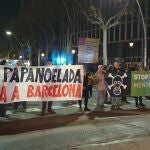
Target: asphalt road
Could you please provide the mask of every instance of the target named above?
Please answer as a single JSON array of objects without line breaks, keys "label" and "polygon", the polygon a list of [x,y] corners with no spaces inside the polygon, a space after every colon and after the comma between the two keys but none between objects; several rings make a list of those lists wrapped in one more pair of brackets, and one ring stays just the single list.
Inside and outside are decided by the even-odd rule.
[{"label": "asphalt road", "polygon": [[[128,98],[130,104],[122,106],[123,110],[115,111],[110,110],[111,105],[105,105],[105,110],[98,112],[90,111],[92,112],[79,112],[78,104],[69,105],[65,102],[66,103],[54,103],[53,108],[57,113],[53,115],[49,114],[43,117],[39,115],[41,110],[41,103],[32,103],[28,104],[27,112],[20,111],[15,114],[10,108],[7,112],[10,117],[6,119],[0,118],[0,150],[65,150],[118,150],[149,150],[150,144],[150,100],[143,100],[147,107],[144,109],[137,109],[135,106],[134,99]],[[94,92],[93,98],[89,99],[89,107],[94,111],[95,105],[96,93]]]}]

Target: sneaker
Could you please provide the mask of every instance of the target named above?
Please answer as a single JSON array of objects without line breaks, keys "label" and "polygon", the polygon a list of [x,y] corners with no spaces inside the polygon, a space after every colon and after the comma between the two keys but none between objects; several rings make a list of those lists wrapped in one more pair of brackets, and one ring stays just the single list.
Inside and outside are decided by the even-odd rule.
[{"label": "sneaker", "polygon": [[0,117],[7,118],[9,118],[9,116],[5,114],[1,115],[0,116]]},{"label": "sneaker", "polygon": [[79,111],[82,112],[83,111],[82,108],[79,108]]},{"label": "sneaker", "polygon": [[52,110],[48,110],[48,113],[52,114],[56,114],[56,112]]},{"label": "sneaker", "polygon": [[111,104],[111,101],[106,101],[103,103],[107,104]]},{"label": "sneaker", "polygon": [[143,107],[146,105],[143,103],[141,103],[140,106]]},{"label": "sneaker", "polygon": [[100,106],[98,106],[92,111],[100,111]]},{"label": "sneaker", "polygon": [[84,108],[84,111],[90,111],[92,110],[88,108]]},{"label": "sneaker", "polygon": [[43,116],[47,115],[46,114],[45,111],[42,111],[40,115]]},{"label": "sneaker", "polygon": [[14,113],[18,112],[18,109],[14,109],[13,112]]},{"label": "sneaker", "polygon": [[22,111],[25,112],[26,112],[26,108],[23,108]]}]

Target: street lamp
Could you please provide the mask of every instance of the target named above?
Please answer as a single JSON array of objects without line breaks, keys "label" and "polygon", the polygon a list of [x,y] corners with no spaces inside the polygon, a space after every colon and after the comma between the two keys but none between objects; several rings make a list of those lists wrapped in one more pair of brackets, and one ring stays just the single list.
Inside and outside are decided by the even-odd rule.
[{"label": "street lamp", "polygon": [[10,31],[6,31],[6,35],[10,36],[11,34],[12,36],[12,32]]},{"label": "street lamp", "polygon": [[22,59],[24,57],[21,55],[20,54],[19,59]]},{"label": "street lamp", "polygon": [[41,56],[44,57],[46,55],[43,53],[41,53]]},{"label": "street lamp", "polygon": [[76,53],[76,50],[74,49],[70,52],[72,52],[73,58],[73,65],[77,64],[76,63],[76,55],[75,57]]},{"label": "street lamp", "polygon": [[72,53],[72,54],[76,54],[74,53],[76,52],[73,48]]},{"label": "street lamp", "polygon": [[129,42],[129,46],[132,47],[133,47],[134,43],[133,42]]},{"label": "street lamp", "polygon": [[[21,49],[21,52],[23,48],[21,47],[23,47],[19,40],[16,36],[16,35],[11,32],[11,31],[8,30],[4,32],[7,34],[5,35],[9,36],[13,36],[19,45]],[[12,50],[11,49],[8,53],[8,60],[9,58],[9,54]],[[20,56],[19,57],[20,59]],[[23,58],[23,57],[22,56],[22,58]]]},{"label": "street lamp", "polygon": [[146,26],[143,15],[140,4],[139,5],[139,0],[136,0],[136,2],[138,5],[139,10],[142,18],[142,21],[144,33],[144,67],[146,67],[147,63],[147,36],[146,38],[147,35],[146,30]]}]

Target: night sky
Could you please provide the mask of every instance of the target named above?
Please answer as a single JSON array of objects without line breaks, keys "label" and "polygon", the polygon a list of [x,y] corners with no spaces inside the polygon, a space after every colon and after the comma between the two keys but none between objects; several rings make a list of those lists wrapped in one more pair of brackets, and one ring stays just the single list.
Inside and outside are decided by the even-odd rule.
[{"label": "night sky", "polygon": [[4,17],[9,18],[10,18],[17,15],[19,13],[21,0],[0,0],[0,17],[6,18]]}]

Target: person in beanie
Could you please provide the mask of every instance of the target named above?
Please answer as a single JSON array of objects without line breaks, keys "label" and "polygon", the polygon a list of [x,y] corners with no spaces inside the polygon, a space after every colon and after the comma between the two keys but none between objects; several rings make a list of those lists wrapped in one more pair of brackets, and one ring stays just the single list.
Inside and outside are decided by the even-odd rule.
[{"label": "person in beanie", "polygon": [[[52,109],[52,101],[43,101],[42,104],[42,110],[41,115],[44,116],[46,112],[46,108],[48,104],[48,108],[47,108],[49,113],[51,114],[55,114],[55,113]],[[52,59],[48,59],[50,60],[47,60],[47,65],[45,66],[52,66]]]}]

